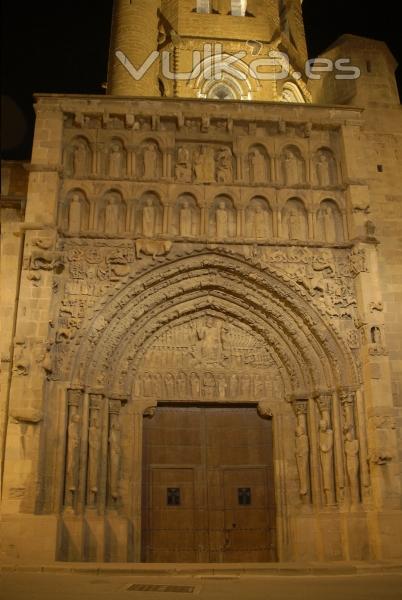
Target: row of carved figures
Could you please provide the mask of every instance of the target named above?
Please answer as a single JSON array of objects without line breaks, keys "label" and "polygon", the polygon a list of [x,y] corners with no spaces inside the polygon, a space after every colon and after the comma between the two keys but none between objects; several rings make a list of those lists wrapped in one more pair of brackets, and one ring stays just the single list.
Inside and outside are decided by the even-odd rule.
[{"label": "row of carved figures", "polygon": [[[67,509],[76,510],[80,500],[88,507],[98,507],[102,501],[111,508],[117,507],[120,498],[119,481],[120,477],[121,449],[120,412],[121,405],[120,401],[110,401],[107,413],[105,416],[104,404],[99,396],[90,396],[88,414],[84,415],[83,397],[81,391],[70,391],[68,406],[67,443],[64,484],[64,505]],[[84,468],[85,472],[85,489],[83,490],[80,483],[82,446],[83,440],[87,440],[86,464]],[[87,434],[84,435],[84,422],[88,422]],[[106,429],[107,439],[105,444],[103,433]],[[106,465],[106,472],[102,474],[102,465]],[[107,427],[103,426],[107,420]]]},{"label": "row of carved figures", "polygon": [[291,186],[309,183],[324,188],[337,185],[339,181],[339,167],[333,151],[326,147],[321,147],[308,160],[297,145],[290,144],[284,147],[278,156],[272,157],[264,145],[257,143],[250,146],[243,155],[235,155],[229,146],[214,144],[191,144],[179,146],[176,150],[162,150],[157,141],[149,139],[136,148],[128,149],[121,140],[115,139],[101,149],[94,149],[85,137],[77,137],[68,144],[64,152],[64,168],[67,176],[80,178],[95,175],[117,179],[136,178],[155,182],[161,178],[173,178],[182,183],[213,183],[230,184],[236,181],[245,181],[251,184],[264,184],[268,182],[276,182]]},{"label": "row of carved figures", "polygon": [[164,206],[157,194],[152,192],[144,195],[138,202],[127,203],[117,191],[108,192],[100,201],[90,202],[83,191],[74,190],[67,198],[62,207],[60,217],[61,227],[72,235],[91,231],[109,235],[131,233],[151,238],[162,234],[175,235],[188,238],[206,235],[210,235],[220,239],[243,237],[262,239],[277,237],[293,240],[301,240],[314,239],[331,243],[345,240],[346,219],[335,200],[331,199],[324,199],[314,212],[309,212],[300,198],[290,198],[281,210],[272,210],[267,200],[262,197],[254,197],[245,209],[237,209],[232,199],[226,195],[219,195],[209,207],[200,207],[192,194],[181,195],[174,205]]},{"label": "row of carved figures", "polygon": [[214,400],[223,400],[229,398],[250,400],[250,398],[261,399],[272,394],[272,382],[269,377],[261,374],[195,372],[187,373],[183,372],[175,373],[168,372],[164,374],[144,372],[136,377],[134,390],[137,398],[145,398],[189,400],[205,399]]},{"label": "row of carved figures", "polygon": [[[317,430],[313,436],[309,426],[312,422],[308,400],[298,400],[293,403],[296,416],[295,443],[295,455],[300,487],[300,496],[305,503],[312,502],[315,487],[322,490],[322,499],[324,504],[330,506],[343,501],[345,489],[349,489],[349,496],[351,504],[357,504],[361,502],[363,495],[363,488],[368,486],[368,475],[362,468],[365,462],[361,454],[362,450],[357,429],[355,394],[345,394],[341,395],[342,416],[340,425],[334,415],[331,396],[317,398],[317,402],[319,413],[319,419]],[[320,474],[315,471],[313,464],[313,438],[318,439],[318,458]],[[336,455],[339,445],[343,450],[343,457]]]}]

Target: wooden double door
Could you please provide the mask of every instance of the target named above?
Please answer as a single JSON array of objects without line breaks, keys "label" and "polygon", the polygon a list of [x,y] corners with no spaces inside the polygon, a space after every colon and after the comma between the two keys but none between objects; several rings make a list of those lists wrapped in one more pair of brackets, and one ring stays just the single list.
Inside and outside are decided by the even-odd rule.
[{"label": "wooden double door", "polygon": [[275,507],[272,443],[272,422],[259,417],[255,408],[189,407],[158,407],[154,418],[144,420],[143,452],[142,561],[150,562],[263,562],[276,560]]}]

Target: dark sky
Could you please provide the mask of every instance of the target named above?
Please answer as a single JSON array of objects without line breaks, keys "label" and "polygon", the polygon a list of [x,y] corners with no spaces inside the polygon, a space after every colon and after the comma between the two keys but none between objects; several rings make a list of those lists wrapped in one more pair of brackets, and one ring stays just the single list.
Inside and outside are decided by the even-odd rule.
[{"label": "dark sky", "polygon": [[[2,159],[29,159],[32,142],[33,122],[32,93],[76,93],[103,94],[102,84],[106,78],[106,65],[108,51],[112,0],[71,0],[67,3],[2,0]],[[361,0],[304,0],[305,22],[310,55],[315,57],[344,32],[383,40],[387,43],[398,61],[402,63],[402,51],[400,21],[395,4],[388,3],[387,10],[378,10],[378,2],[371,3]],[[398,73],[400,84],[402,88],[401,68]]]}]

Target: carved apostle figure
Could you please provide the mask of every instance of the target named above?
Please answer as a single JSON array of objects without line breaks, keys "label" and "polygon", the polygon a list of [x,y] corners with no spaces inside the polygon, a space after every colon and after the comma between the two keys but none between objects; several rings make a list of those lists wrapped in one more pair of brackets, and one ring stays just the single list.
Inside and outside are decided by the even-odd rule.
[{"label": "carved apostle figure", "polygon": [[258,148],[254,148],[249,154],[250,168],[250,178],[252,183],[265,183],[267,180],[267,168],[265,156],[262,153]]},{"label": "carved apostle figure", "polygon": [[224,201],[220,201],[218,207],[216,211],[216,235],[218,239],[224,239],[228,237],[229,233],[229,218],[227,209]]},{"label": "carved apostle figure", "polygon": [[176,177],[179,181],[184,182],[191,182],[191,163],[190,152],[187,148],[183,147],[179,147],[177,156],[176,171]]},{"label": "carved apostle figure", "polygon": [[217,181],[220,183],[231,183],[233,180],[233,162],[232,153],[229,148],[221,148],[217,154]]},{"label": "carved apostle figure", "polygon": [[269,237],[270,232],[269,221],[269,216],[267,211],[263,209],[261,205],[257,204],[254,210],[252,220],[252,237],[259,239],[263,239]]},{"label": "carved apostle figure", "polygon": [[168,398],[174,398],[175,394],[175,381],[173,375],[169,372],[165,377],[165,385],[166,393]]},{"label": "carved apostle figure", "polygon": [[82,176],[87,175],[87,151],[84,145],[81,143],[74,146],[73,151],[73,172],[75,176]]},{"label": "carved apostle figure", "polygon": [[118,201],[113,197],[108,199],[105,211],[105,233],[114,234],[118,233],[119,229],[120,209]]},{"label": "carved apostle figure", "polygon": [[217,381],[218,393],[219,399],[225,399],[226,397],[227,385],[227,381],[225,375],[219,375]]},{"label": "carved apostle figure", "polygon": [[196,181],[199,182],[211,183],[215,181],[215,158],[213,149],[208,146],[202,146],[195,158],[194,165],[194,169]]},{"label": "carved apostle figure", "polygon": [[305,426],[306,425],[300,423],[296,428],[295,436],[295,450],[296,462],[299,476],[300,486],[300,495],[303,497],[307,496],[309,487],[309,441]]},{"label": "carved apostle figure", "polygon": [[200,379],[198,375],[198,374],[193,372],[190,376],[190,380],[191,396],[192,399],[196,399],[200,397],[200,390],[201,392],[200,383]]},{"label": "carved apostle figure", "polygon": [[322,215],[325,240],[330,243],[336,242],[337,238],[336,227],[334,213],[331,207],[324,207]]},{"label": "carved apostle figure", "polygon": [[156,223],[156,209],[151,198],[148,198],[143,208],[143,228],[142,226],[143,232],[144,237],[152,237],[155,235]]},{"label": "carved apostle figure", "polygon": [[288,218],[288,225],[289,239],[294,240],[302,240],[304,236],[303,233],[302,218],[300,212],[297,208],[292,208],[289,213]]},{"label": "carved apostle figure", "polygon": [[156,147],[154,143],[150,143],[145,146],[143,154],[144,164],[144,178],[149,180],[153,180],[157,179],[158,163],[158,152]]},{"label": "carved apostle figure", "polygon": [[187,379],[185,374],[181,372],[177,375],[177,389],[180,399],[185,399],[187,395]]},{"label": "carved apostle figure", "polygon": [[327,420],[321,419],[320,424],[319,439],[320,457],[323,485],[326,500],[326,504],[331,505],[335,503],[335,499],[333,473],[333,457],[334,435],[333,431],[329,426]]},{"label": "carved apostle figure", "polygon": [[212,373],[207,372],[206,374],[205,372],[203,379],[203,383],[204,397],[207,399],[212,399],[215,397],[216,393],[216,386],[215,379]]},{"label": "carved apostle figure", "polygon": [[67,450],[66,473],[66,504],[71,507],[73,506],[75,497],[77,490],[79,470],[79,455],[81,431],[81,417],[76,411],[71,415],[68,427],[68,441]]},{"label": "carved apostle figure", "polygon": [[239,376],[236,374],[232,374],[230,377],[230,394],[231,398],[235,398],[239,396]]},{"label": "carved apostle figure", "polygon": [[117,144],[113,144],[110,154],[109,159],[109,175],[114,178],[118,178],[122,177],[124,169],[124,154],[119,145]]},{"label": "carved apostle figure", "polygon": [[98,484],[99,464],[101,441],[101,436],[98,411],[94,410],[91,415],[88,437],[88,477],[89,499],[89,504],[93,506],[96,502],[98,491]]},{"label": "carved apostle figure", "polygon": [[186,199],[182,205],[180,209],[180,213],[179,224],[180,235],[184,237],[191,237],[192,233],[192,209],[188,201]]},{"label": "carved apostle figure", "polygon": [[118,501],[119,495],[120,464],[121,450],[121,435],[119,419],[118,415],[111,415],[110,431],[109,438],[110,483],[110,493],[114,502]]},{"label": "carved apostle figure", "polygon": [[321,187],[326,187],[331,185],[331,165],[328,156],[324,152],[320,152],[318,157],[318,161],[316,165],[318,182]]},{"label": "carved apostle figure", "polygon": [[300,183],[300,172],[299,174],[300,167],[298,158],[294,154],[291,150],[287,150],[285,154],[284,161],[285,181],[288,186],[294,185],[295,184]]},{"label": "carved apostle figure", "polygon": [[70,233],[79,233],[81,230],[81,209],[82,211],[81,200],[79,194],[73,194],[70,202],[69,211],[69,216],[68,229]]},{"label": "carved apostle figure", "polygon": [[352,501],[354,504],[360,502],[359,481],[359,441],[354,438],[353,432],[349,427],[346,432],[345,440],[344,444],[346,457],[346,466]]}]

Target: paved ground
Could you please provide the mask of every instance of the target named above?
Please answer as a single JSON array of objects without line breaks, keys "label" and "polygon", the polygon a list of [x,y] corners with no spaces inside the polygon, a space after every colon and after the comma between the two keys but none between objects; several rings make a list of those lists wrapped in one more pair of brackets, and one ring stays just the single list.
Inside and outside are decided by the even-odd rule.
[{"label": "paved ground", "polygon": [[[225,577],[217,578],[199,576],[191,577],[142,577],[130,575],[99,575],[89,574],[27,573],[16,572],[0,574],[0,600],[178,600],[182,599],[221,600],[402,600],[402,574],[385,574],[326,576],[293,576]],[[189,586],[196,589],[190,593],[177,590],[170,592],[127,591],[132,584],[149,585]]]}]

